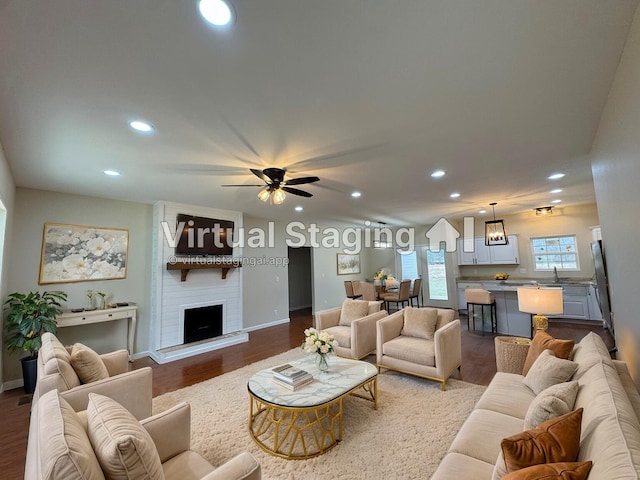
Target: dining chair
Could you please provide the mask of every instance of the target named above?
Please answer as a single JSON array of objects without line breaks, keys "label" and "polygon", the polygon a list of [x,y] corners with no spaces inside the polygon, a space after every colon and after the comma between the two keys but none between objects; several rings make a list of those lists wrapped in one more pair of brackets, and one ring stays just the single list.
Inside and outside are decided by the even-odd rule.
[{"label": "dining chair", "polygon": [[359,298],[361,295],[355,293],[354,290],[353,286],[352,281],[344,281],[345,290],[347,298],[354,299]]},{"label": "dining chair", "polygon": [[396,304],[396,309],[398,309],[398,304],[401,304],[401,308],[405,306],[405,302],[408,307],[410,299],[409,299],[411,284],[411,280],[407,279],[401,281],[398,291],[394,293],[389,293],[382,295],[382,299],[385,303],[385,309],[389,312],[390,303],[392,302]]},{"label": "dining chair", "polygon": [[421,292],[421,284],[422,278],[418,278],[414,280],[412,289],[409,297],[411,305],[412,307],[413,305],[413,299],[415,298],[417,302],[417,306],[420,307],[420,298],[419,296]]},{"label": "dining chair", "polygon": [[365,282],[360,282],[360,291],[362,295],[362,300],[371,301],[377,301],[378,299],[376,292],[375,286],[373,283]]}]

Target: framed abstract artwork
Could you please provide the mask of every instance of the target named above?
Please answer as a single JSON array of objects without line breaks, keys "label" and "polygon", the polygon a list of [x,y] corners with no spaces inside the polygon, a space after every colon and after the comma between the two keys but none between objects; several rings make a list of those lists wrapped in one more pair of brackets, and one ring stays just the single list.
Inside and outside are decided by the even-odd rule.
[{"label": "framed abstract artwork", "polygon": [[337,275],[360,274],[360,261],[359,254],[345,254],[337,253]]},{"label": "framed abstract artwork", "polygon": [[71,283],[76,282],[101,280],[122,279],[126,278],[128,243],[128,230],[124,229],[50,223],[46,223],[44,227],[39,280],[39,284]]}]

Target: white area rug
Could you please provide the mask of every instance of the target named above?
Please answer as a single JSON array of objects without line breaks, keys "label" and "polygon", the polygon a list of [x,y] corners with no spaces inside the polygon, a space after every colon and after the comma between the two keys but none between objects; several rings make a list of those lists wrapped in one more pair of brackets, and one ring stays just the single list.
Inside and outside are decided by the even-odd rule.
[{"label": "white area rug", "polygon": [[456,380],[447,381],[447,391],[442,392],[439,383],[382,370],[378,380],[379,410],[373,410],[372,403],[353,397],[344,400],[344,424],[343,441],[324,455],[308,460],[286,460],[266,454],[252,440],[248,431],[249,401],[247,382],[252,373],[305,356],[300,350],[295,349],[193,386],[159,396],[153,400],[154,412],[162,411],[184,400],[192,405],[192,448],[217,467],[242,450],[250,451],[260,462],[264,480],[299,479],[339,479],[344,480],[367,479],[427,479],[434,472],[459,429],[486,388]]}]

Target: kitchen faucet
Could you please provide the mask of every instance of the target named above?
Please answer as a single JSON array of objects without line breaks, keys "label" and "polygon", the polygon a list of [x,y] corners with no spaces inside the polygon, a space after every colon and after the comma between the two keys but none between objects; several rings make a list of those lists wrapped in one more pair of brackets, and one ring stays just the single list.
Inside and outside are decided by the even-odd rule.
[{"label": "kitchen faucet", "polygon": [[556,283],[560,283],[560,280],[558,275],[557,268],[555,265],[553,269],[554,271],[555,284]]}]

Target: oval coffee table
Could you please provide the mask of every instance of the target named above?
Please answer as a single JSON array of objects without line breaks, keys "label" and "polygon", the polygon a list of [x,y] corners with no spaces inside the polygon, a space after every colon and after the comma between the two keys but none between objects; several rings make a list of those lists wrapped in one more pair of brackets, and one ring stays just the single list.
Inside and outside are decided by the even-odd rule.
[{"label": "oval coffee table", "polygon": [[377,370],[375,366],[366,362],[332,356],[329,360],[330,371],[321,373],[315,365],[313,356],[308,356],[303,359],[286,362],[309,373],[314,376],[314,381],[294,391],[278,385],[273,380],[273,369],[262,370],[251,377],[248,382],[248,390],[250,397],[250,407],[249,430],[254,441],[264,450],[273,455],[288,459],[305,459],[320,455],[332,448],[342,440],[343,428],[343,400],[348,394],[373,402],[374,409],[377,409]]}]

